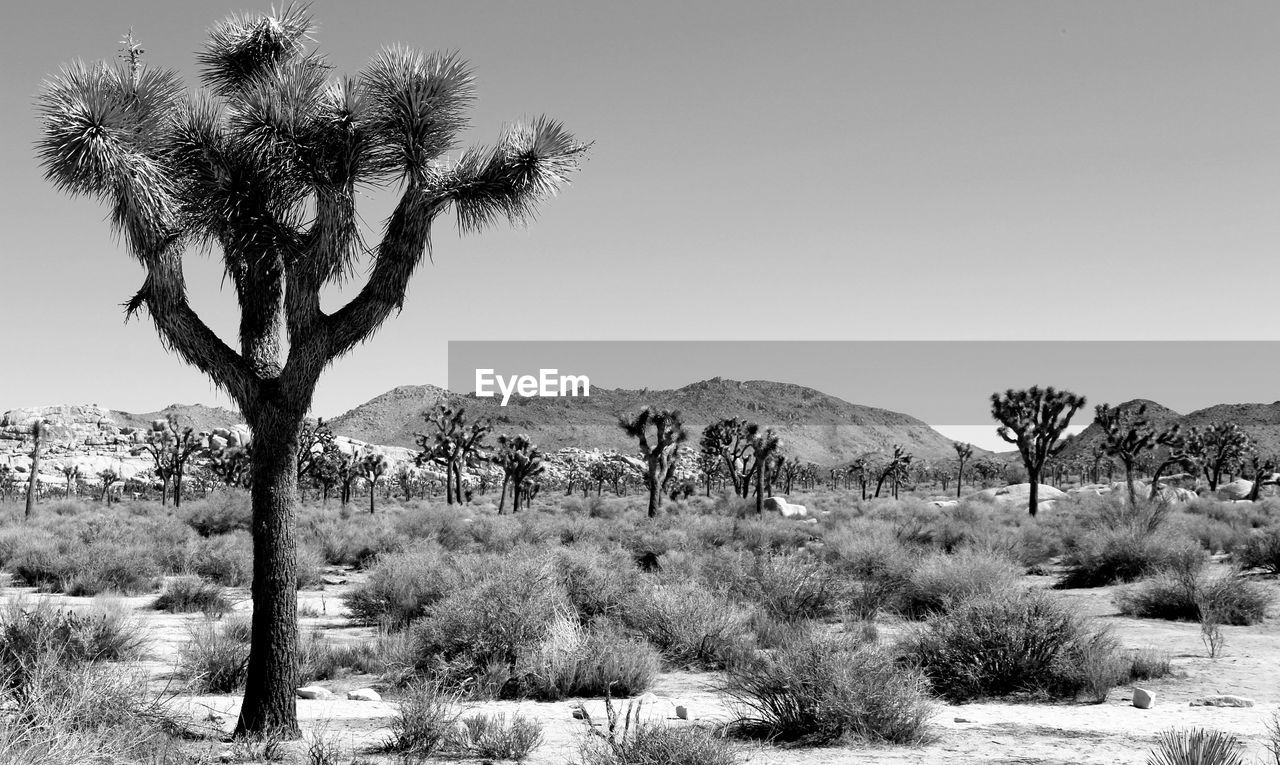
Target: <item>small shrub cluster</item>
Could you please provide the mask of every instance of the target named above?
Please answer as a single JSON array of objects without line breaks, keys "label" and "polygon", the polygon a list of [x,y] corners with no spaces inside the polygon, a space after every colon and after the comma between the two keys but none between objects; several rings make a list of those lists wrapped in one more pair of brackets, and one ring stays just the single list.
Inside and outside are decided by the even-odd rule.
[{"label": "small shrub cluster", "polygon": [[1236,553],[1239,563],[1245,568],[1259,568],[1272,574],[1280,574],[1280,525],[1266,529],[1254,531]]},{"label": "small shrub cluster", "polygon": [[207,581],[198,576],[179,576],[168,579],[154,604],[154,608],[172,613],[186,613],[201,612],[211,616],[220,616],[230,610],[231,606],[225,595],[225,590],[221,585]]}]

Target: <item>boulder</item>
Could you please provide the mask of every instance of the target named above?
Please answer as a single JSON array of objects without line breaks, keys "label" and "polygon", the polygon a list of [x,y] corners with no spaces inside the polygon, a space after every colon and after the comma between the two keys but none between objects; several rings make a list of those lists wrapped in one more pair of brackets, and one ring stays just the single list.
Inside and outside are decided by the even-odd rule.
[{"label": "boulder", "polygon": [[804,505],[791,504],[783,497],[769,497],[764,499],[762,505],[764,510],[768,512],[777,512],[784,517],[801,517],[807,515],[807,509]]},{"label": "boulder", "polygon": [[369,688],[350,691],[346,694],[347,699],[358,701],[372,701],[376,702],[382,700],[380,694],[374,690]]},{"label": "boulder", "polygon": [[313,685],[307,686],[297,689],[296,693],[299,698],[309,700],[320,700],[331,699],[333,696],[332,692],[320,686]]},{"label": "boulder", "polygon": [[1255,702],[1249,698],[1232,695],[1211,695],[1195,699],[1190,702],[1190,706],[1237,707],[1235,708],[1248,707],[1253,707]]},{"label": "boulder", "polygon": [[1219,485],[1217,491],[1217,497],[1222,500],[1239,500],[1247,498],[1251,492],[1253,487],[1253,482],[1245,479],[1238,479],[1229,483]]},{"label": "boulder", "polygon": [[1154,706],[1155,696],[1153,692],[1140,688],[1134,688],[1133,692],[1132,705],[1137,708],[1142,709],[1150,709]]},{"label": "boulder", "polygon": [[934,507],[943,509],[957,507],[959,504],[959,500],[950,499],[948,500],[934,500],[929,502],[928,504]]},{"label": "boulder", "polygon": [[[970,495],[970,498],[988,501],[1003,505],[1017,506],[1029,504],[1030,483],[1021,483],[1002,487],[985,489]],[[1041,506],[1068,497],[1066,493],[1052,486],[1040,484],[1038,488],[1037,504]]]},{"label": "boulder", "polygon": [[678,719],[685,720],[689,719],[688,707],[684,701],[677,701],[675,704],[675,714]]}]

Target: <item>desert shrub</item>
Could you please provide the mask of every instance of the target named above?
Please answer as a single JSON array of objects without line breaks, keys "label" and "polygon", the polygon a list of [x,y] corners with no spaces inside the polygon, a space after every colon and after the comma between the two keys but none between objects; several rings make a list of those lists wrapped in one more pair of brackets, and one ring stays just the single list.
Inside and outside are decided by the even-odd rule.
[{"label": "desert shrub", "polygon": [[1100,527],[1085,533],[1073,548],[1064,556],[1063,563],[1068,569],[1059,586],[1065,588],[1103,586],[1120,582],[1129,582],[1162,571],[1193,571],[1202,567],[1206,559],[1205,551],[1192,540],[1165,532],[1150,532],[1140,528],[1130,526],[1118,528]]},{"label": "desert shrub", "polygon": [[299,681],[305,683],[334,679],[352,671],[368,673],[380,673],[387,669],[391,658],[391,643],[382,639],[371,641],[366,640],[350,643],[334,643],[322,633],[314,631],[300,637],[298,645]]},{"label": "desert shrub", "polygon": [[1262,620],[1273,599],[1271,593],[1262,586],[1243,577],[1237,572],[1222,574],[1184,572],[1159,574],[1119,594],[1116,599],[1121,613],[1141,618],[1155,618],[1171,620],[1201,621],[1206,611],[1211,612],[1215,622],[1233,625],[1252,625]]},{"label": "desert shrub", "polygon": [[733,527],[733,545],[740,549],[755,552],[779,552],[796,550],[809,540],[812,532],[810,528],[791,519],[773,518],[763,520],[756,518],[752,504],[751,518],[740,520]]},{"label": "desert shrub", "polygon": [[951,554],[934,553],[922,558],[908,577],[897,605],[898,611],[912,618],[923,618],[932,613],[947,610],[971,598],[1016,588],[1021,572],[1013,562],[996,554],[965,548]]},{"label": "desert shrub", "polygon": [[767,614],[778,620],[797,620],[827,617],[839,613],[844,603],[849,582],[835,568],[814,556],[795,552],[783,553],[741,554],[737,558],[737,569],[723,579],[735,593],[745,600],[755,604]]},{"label": "desert shrub", "polygon": [[1132,652],[1128,674],[1128,679],[1136,681],[1162,678],[1171,674],[1171,658],[1169,652],[1153,648],[1143,648]]},{"label": "desert shrub", "polygon": [[556,552],[554,563],[559,579],[571,604],[584,623],[596,618],[616,615],[623,602],[639,587],[640,573],[629,555],[621,550],[602,552],[569,547]]},{"label": "desert shrub", "polygon": [[368,567],[378,556],[403,549],[406,538],[384,524],[382,515],[377,522],[363,516],[357,519],[343,519],[324,514],[309,518],[303,527],[306,540],[317,549],[324,564],[350,566],[362,569]]},{"label": "desert shrub", "polygon": [[252,539],[248,533],[242,531],[198,540],[192,552],[189,567],[191,573],[228,587],[248,586],[252,580]]},{"label": "desert shrub", "polygon": [[449,750],[456,750],[465,744],[459,737],[458,724],[461,717],[460,697],[455,693],[446,689],[438,683],[419,680],[410,684],[400,701],[397,712],[390,720],[391,736],[383,743],[382,750],[423,757]]},{"label": "desert shrub", "polygon": [[233,693],[242,688],[245,681],[249,648],[247,639],[229,622],[220,627],[215,622],[208,620],[188,626],[188,639],[178,650],[178,667],[180,674],[186,677],[195,692],[219,694]]},{"label": "desert shrub", "polygon": [[[983,698],[1022,695],[1073,698],[1086,688],[1085,670],[1106,666],[1118,648],[1108,632],[1096,630],[1067,606],[1051,599],[1045,592],[998,592],[962,603],[951,610],[934,616],[904,644],[909,660],[929,677],[934,693],[950,701],[960,702]],[[1088,690],[1096,696],[1096,684]]]},{"label": "desert shrub", "polygon": [[296,572],[298,589],[314,589],[322,586],[322,571],[323,561],[320,552],[310,545],[300,544],[297,548],[297,559]]},{"label": "desert shrub", "polygon": [[638,722],[608,736],[600,735],[583,738],[578,754],[582,765],[737,765],[742,761],[728,741],[710,730],[700,727],[674,727],[652,722]]},{"label": "desert shrub", "polygon": [[925,737],[927,721],[931,715],[925,678],[915,669],[897,665],[892,655],[881,647],[852,638],[813,635],[740,664],[730,671],[726,689],[738,709],[729,729],[741,736],[813,745],[848,740],[864,742],[917,743]]},{"label": "desert shrub", "polygon": [[145,545],[141,543],[127,544],[105,541],[79,549],[78,553],[72,555],[69,565],[71,572],[63,582],[62,589],[66,594],[74,596],[91,596],[107,592],[126,594],[139,594],[152,591],[156,588],[161,574],[160,568]]},{"label": "desert shrub", "polygon": [[859,523],[843,526],[825,537],[824,554],[833,565],[850,579],[846,591],[846,608],[861,618],[871,618],[879,611],[893,606],[907,586],[910,575],[919,557],[919,553],[906,547],[886,525]]},{"label": "desert shrub", "polygon": [[251,528],[252,518],[251,498],[247,492],[235,490],[224,490],[215,492],[204,498],[190,501],[184,504],[180,511],[182,520],[202,536],[207,537],[215,536],[237,531],[247,531]]},{"label": "desert shrub", "polygon": [[643,587],[630,598],[622,610],[622,617],[626,625],[640,633],[659,650],[668,666],[720,668],[730,661],[737,650],[747,616],[724,597],[695,582],[677,584],[653,585]]},{"label": "desert shrub", "polygon": [[367,580],[351,588],[342,598],[355,622],[366,624],[383,624],[392,629],[400,629],[424,615],[429,608],[457,589],[462,584],[461,575],[449,556],[437,547],[423,547],[404,552],[382,555],[371,568]]},{"label": "desert shrub", "polygon": [[476,714],[462,719],[468,732],[469,751],[478,757],[488,759],[522,761],[541,744],[543,739],[542,725],[537,721],[515,713],[509,718],[503,713],[490,714]]},{"label": "desert shrub", "polygon": [[552,624],[542,643],[522,657],[517,669],[523,695],[542,700],[556,700],[567,697],[612,695],[622,697],[638,694],[650,686],[660,667],[660,654],[644,640],[628,636],[609,624],[597,624],[585,629],[574,619],[563,617]]},{"label": "desert shrub", "polygon": [[538,560],[519,560],[486,572],[482,579],[449,594],[428,609],[425,615],[413,623],[413,637],[419,657],[418,668],[443,681],[453,683],[476,681],[475,690],[482,695],[512,694],[517,662],[524,653],[536,648],[545,638],[550,627],[558,618],[572,613],[567,597],[548,564]]},{"label": "desert shrub", "polygon": [[1272,574],[1280,574],[1280,526],[1278,526],[1252,532],[1236,552],[1237,559],[1244,568],[1260,568]]},{"label": "desert shrub", "polygon": [[1235,736],[1216,730],[1193,728],[1189,729],[1170,729],[1157,734],[1157,745],[1148,758],[1148,765],[1243,765],[1242,744]]},{"label": "desert shrub", "polygon": [[121,609],[100,605],[83,612],[55,608],[48,600],[41,600],[34,604],[14,600],[0,610],[0,674],[7,675],[8,683],[21,682],[25,670],[39,661],[50,662],[73,667],[95,662],[128,660],[139,657],[145,644],[141,623],[126,615]]},{"label": "desert shrub", "polygon": [[225,596],[224,587],[215,583],[206,581],[198,576],[189,575],[169,578],[153,605],[154,609],[177,613],[203,612],[210,615],[219,616],[229,610],[231,605]]}]

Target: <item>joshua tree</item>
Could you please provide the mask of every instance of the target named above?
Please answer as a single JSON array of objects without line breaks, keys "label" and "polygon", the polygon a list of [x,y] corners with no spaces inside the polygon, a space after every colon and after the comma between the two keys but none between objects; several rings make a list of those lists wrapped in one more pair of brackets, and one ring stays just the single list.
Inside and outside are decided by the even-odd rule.
[{"label": "joshua tree", "polygon": [[8,500],[10,494],[14,489],[14,471],[8,464],[0,465],[0,500]]},{"label": "joshua tree", "polygon": [[744,484],[751,481],[754,476],[756,509],[758,515],[763,515],[763,502],[766,491],[766,485],[769,481],[769,465],[781,447],[781,440],[770,428],[761,433],[754,424],[750,424],[748,443],[750,450],[750,472],[745,476]]},{"label": "joshua tree", "polygon": [[[1103,448],[1106,454],[1119,460],[1125,470],[1126,484],[1130,506],[1137,507],[1137,494],[1135,482],[1135,471],[1144,453],[1159,447],[1169,447],[1181,442],[1179,426],[1174,425],[1166,429],[1157,430],[1146,418],[1147,405],[1142,404],[1135,410],[1123,410],[1104,403],[1095,407],[1095,420],[1102,429],[1105,437]],[[1158,476],[1153,481],[1152,496],[1156,496]]]},{"label": "joshua tree", "polygon": [[81,471],[78,465],[72,462],[66,461],[60,467],[60,471],[63,475],[66,482],[65,493],[66,498],[70,498],[74,492],[75,487],[80,475]]},{"label": "joshua tree", "polygon": [[973,455],[973,446],[969,443],[953,442],[953,447],[957,456],[957,470],[956,474],[957,488],[957,499],[961,496],[962,483],[965,464]]},{"label": "joshua tree", "polygon": [[1263,457],[1256,448],[1250,448],[1241,461],[1249,466],[1252,479],[1252,487],[1246,499],[1256,502],[1260,496],[1260,490],[1267,478],[1274,472],[1276,465],[1273,459]]},{"label": "joshua tree", "polygon": [[878,498],[885,480],[891,480],[892,496],[897,500],[899,484],[908,477],[910,469],[914,456],[899,445],[895,445],[890,459],[886,461],[879,472],[874,496]]},{"label": "joshua tree", "polygon": [[385,456],[369,451],[359,458],[356,468],[359,473],[369,483],[370,507],[370,514],[375,514],[376,505],[376,485],[378,480],[387,470],[389,465]]},{"label": "joshua tree", "polygon": [[1186,451],[1204,475],[1209,484],[1209,488],[1212,492],[1217,489],[1223,474],[1239,463],[1250,447],[1250,440],[1245,432],[1234,422],[1222,422],[1205,429],[1192,428],[1187,436]]},{"label": "joshua tree", "polygon": [[111,503],[111,487],[120,480],[119,474],[114,470],[109,468],[98,472],[97,475],[101,481],[102,491],[102,498],[109,507]]},{"label": "joshua tree", "polygon": [[[216,25],[199,60],[207,93],[190,97],[175,72],[145,67],[134,52],[124,64],[70,64],[46,84],[38,99],[44,132],[37,148],[48,179],[60,189],[103,199],[129,251],[148,273],[127,307],[127,316],[146,308],[166,346],[210,376],[235,401],[254,434],[255,462],[252,491],[254,552],[253,625],[245,694],[236,734],[266,733],[296,737],[297,646],[295,517],[299,431],[322,370],[367,339],[403,304],[408,283],[426,251],[433,222],[452,205],[462,231],[477,231],[500,219],[523,220],[568,177],[586,148],[555,122],[543,118],[508,129],[494,148],[466,150],[456,161],[447,157],[464,127],[473,92],[470,68],[455,55],[423,55],[401,47],[386,49],[355,77],[333,77],[324,57],[304,51],[312,28],[305,6],[291,5],[276,15],[236,16]],[[224,342],[188,304],[183,273],[183,254],[207,243],[218,246],[240,306],[239,352]],[[377,246],[364,248],[355,207],[358,188],[398,184],[401,193]],[[321,289],[354,273],[357,256],[372,253],[368,280],[351,301],[331,314],[321,310]]]},{"label": "joshua tree", "polygon": [[334,441],[334,435],[330,426],[322,418],[318,418],[314,424],[304,421],[300,431],[299,440],[299,448],[297,456],[297,476],[300,481],[311,472],[324,449]]},{"label": "joshua tree", "polygon": [[196,434],[191,426],[179,429],[176,416],[168,419],[155,421],[146,436],[146,442],[133,453],[147,452],[152,458],[155,465],[155,473],[162,481],[162,504],[165,504],[170,478],[175,483],[173,492],[175,507],[181,507],[182,487],[182,480],[188,460],[201,448],[201,436]]},{"label": "joshua tree", "polygon": [[207,463],[209,471],[227,487],[244,487],[250,483],[252,472],[252,446],[247,444],[243,446],[228,446],[210,450]]},{"label": "joshua tree", "polygon": [[1003,440],[1016,446],[1026,469],[1030,485],[1029,500],[1029,514],[1035,516],[1038,509],[1038,489],[1045,462],[1061,450],[1060,438],[1075,412],[1086,404],[1085,398],[1066,391],[1057,391],[1052,386],[1042,389],[1036,386],[1023,390],[1008,390],[1004,394],[996,393],[991,395],[992,415],[1001,424],[996,431]]},{"label": "joshua tree", "polygon": [[728,418],[713,423],[704,429],[699,442],[699,453],[708,455],[716,454],[722,462],[725,472],[733,483],[735,494],[745,499],[749,494],[752,474],[754,470],[752,442],[760,430],[758,425],[739,418]]},{"label": "joshua tree", "polygon": [[30,431],[33,441],[32,451],[30,456],[31,462],[24,517],[29,520],[32,516],[38,493],[38,479],[43,437],[45,432],[45,420],[37,419],[31,426]]},{"label": "joshua tree", "polygon": [[417,434],[417,442],[422,451],[416,459],[420,465],[432,462],[444,466],[446,473],[446,492],[447,504],[463,501],[461,475],[465,466],[484,453],[489,447],[483,440],[492,430],[492,424],[487,420],[469,424],[463,407],[453,408],[440,403],[424,416],[427,422],[435,428],[435,432],[430,434]]},{"label": "joshua tree", "polygon": [[679,445],[687,439],[687,434],[683,426],[679,412],[672,410],[656,410],[647,406],[631,417],[620,416],[619,425],[628,436],[637,439],[646,467],[644,478],[645,486],[649,493],[648,517],[656,517],[664,491],[673,474]]},{"label": "joshua tree", "polygon": [[327,505],[328,500],[331,490],[342,482],[344,470],[344,461],[348,458],[335,443],[330,442],[324,446],[312,465],[310,472],[313,479],[321,487],[322,502]]},{"label": "joshua tree", "polygon": [[521,501],[531,481],[544,471],[543,457],[538,447],[531,442],[526,434],[511,436],[503,434],[498,437],[498,452],[494,461],[503,469],[504,477],[498,513],[504,515],[507,486],[511,485],[513,502],[512,513],[518,512],[521,506]]}]

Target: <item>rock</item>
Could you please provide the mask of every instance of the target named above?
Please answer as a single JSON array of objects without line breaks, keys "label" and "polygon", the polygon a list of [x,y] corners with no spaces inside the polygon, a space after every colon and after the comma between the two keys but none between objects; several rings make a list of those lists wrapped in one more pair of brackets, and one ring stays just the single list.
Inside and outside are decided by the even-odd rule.
[{"label": "rock", "polygon": [[321,580],[323,584],[333,586],[345,584],[348,581],[344,578],[324,577]]},{"label": "rock", "polygon": [[678,719],[685,720],[689,719],[688,707],[682,702],[675,704],[675,714]]},{"label": "rock", "polygon": [[927,503],[930,505],[937,508],[951,508],[959,506],[959,500],[949,499],[947,500],[934,500]]},{"label": "rock", "polygon": [[584,709],[580,707],[575,707],[572,711],[572,718],[576,720],[581,720],[586,719],[586,713]]},{"label": "rock", "polygon": [[974,721],[966,718],[960,717],[955,717],[954,720],[955,723],[973,723]]},{"label": "rock", "polygon": [[1238,707],[1254,707],[1254,700],[1249,698],[1232,695],[1211,695],[1191,700],[1190,706]]},{"label": "rock", "polygon": [[1251,492],[1253,487],[1253,482],[1245,479],[1238,479],[1229,483],[1219,485],[1217,491],[1217,497],[1222,500],[1239,500],[1247,498]]},{"label": "rock", "polygon": [[381,695],[374,690],[369,688],[365,688],[351,691],[346,694],[347,699],[358,701],[381,701]]},{"label": "rock", "polygon": [[777,512],[784,517],[798,517],[807,515],[807,509],[804,505],[790,504],[784,497],[768,497],[763,500],[762,507],[764,511],[771,512]]},{"label": "rock", "polygon": [[1134,688],[1132,702],[1133,706],[1140,709],[1149,709],[1153,707],[1155,699],[1154,693],[1141,688]]},{"label": "rock", "polygon": [[328,690],[320,686],[313,685],[297,689],[297,696],[302,699],[313,700],[323,700],[332,698],[333,694]]},{"label": "rock", "polygon": [[[1002,487],[985,489],[970,495],[969,498],[989,501],[1003,505],[1024,506],[1029,503],[1030,483],[1021,483]],[[1067,497],[1066,493],[1052,486],[1040,484],[1038,488],[1037,504],[1042,505]]]},{"label": "rock", "polygon": [[819,522],[817,518],[806,518],[801,522],[810,525],[815,525]]}]

